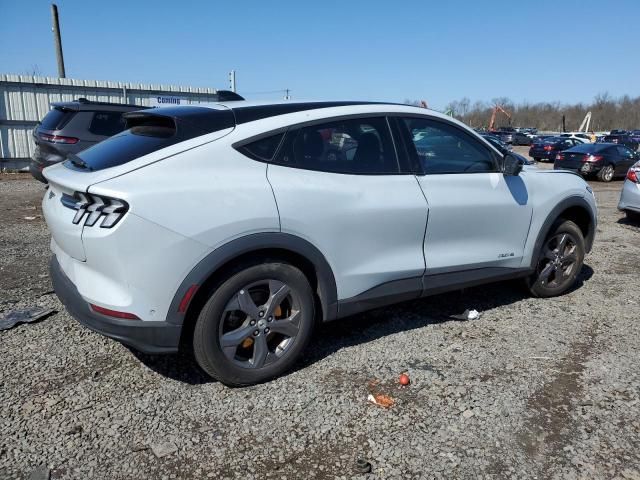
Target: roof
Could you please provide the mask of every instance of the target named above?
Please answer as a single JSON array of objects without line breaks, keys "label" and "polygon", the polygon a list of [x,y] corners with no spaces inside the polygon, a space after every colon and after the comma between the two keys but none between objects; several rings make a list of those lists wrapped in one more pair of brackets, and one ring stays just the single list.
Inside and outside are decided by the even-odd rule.
[{"label": "roof", "polygon": [[60,107],[80,111],[95,110],[95,107],[103,107],[104,110],[136,110],[149,108],[144,106],[132,104],[115,103],[107,102],[92,101],[85,98],[79,98],[73,101],[57,102],[50,103],[52,107]]}]

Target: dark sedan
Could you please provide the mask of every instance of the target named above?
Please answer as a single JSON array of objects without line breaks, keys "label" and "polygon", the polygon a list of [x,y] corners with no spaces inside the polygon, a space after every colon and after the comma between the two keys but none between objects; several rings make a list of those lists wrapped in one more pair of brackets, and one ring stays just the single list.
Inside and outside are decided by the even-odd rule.
[{"label": "dark sedan", "polygon": [[640,159],[640,154],[634,152],[623,145],[607,143],[595,143],[593,144],[582,144],[556,154],[554,165],[554,169],[559,169],[576,171],[582,175],[596,175],[599,180],[607,182],[617,177],[624,177],[631,166]]},{"label": "dark sedan", "polygon": [[575,139],[559,137],[548,137],[534,143],[533,143],[529,151],[529,156],[533,158],[537,161],[545,160],[552,161],[554,160],[558,152],[571,148],[583,143]]},{"label": "dark sedan", "polygon": [[512,144],[515,145],[523,145],[527,146],[532,144],[533,142],[531,138],[524,133],[522,132],[514,132],[512,136]]}]

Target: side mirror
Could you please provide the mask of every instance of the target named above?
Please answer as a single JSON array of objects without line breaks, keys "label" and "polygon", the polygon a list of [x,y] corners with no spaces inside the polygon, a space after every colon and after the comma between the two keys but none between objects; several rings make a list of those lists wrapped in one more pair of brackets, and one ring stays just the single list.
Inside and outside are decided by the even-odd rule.
[{"label": "side mirror", "polygon": [[504,175],[515,176],[519,175],[523,168],[524,164],[523,160],[510,153],[505,155],[503,159],[503,163],[502,170]]}]

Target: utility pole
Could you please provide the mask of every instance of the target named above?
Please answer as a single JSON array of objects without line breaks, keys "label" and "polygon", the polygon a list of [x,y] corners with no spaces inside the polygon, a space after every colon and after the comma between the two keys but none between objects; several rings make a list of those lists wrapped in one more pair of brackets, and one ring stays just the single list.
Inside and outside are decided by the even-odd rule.
[{"label": "utility pole", "polygon": [[291,96],[290,98],[290,89],[285,89],[285,93],[284,100],[290,100]]},{"label": "utility pole", "polygon": [[235,70],[231,70],[233,71],[229,72],[229,83],[230,89],[232,92],[236,92],[236,74]]},{"label": "utility pole", "polygon": [[52,29],[54,37],[54,43],[56,51],[57,62],[58,70],[58,75],[61,79],[66,77],[65,70],[62,46],[60,30],[58,13],[58,9],[56,4],[51,4],[52,24]]}]

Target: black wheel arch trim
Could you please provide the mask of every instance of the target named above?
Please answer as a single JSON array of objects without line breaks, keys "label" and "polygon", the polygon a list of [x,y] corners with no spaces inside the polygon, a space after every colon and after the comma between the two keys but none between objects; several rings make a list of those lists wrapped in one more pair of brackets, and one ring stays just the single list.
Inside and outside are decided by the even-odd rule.
[{"label": "black wheel arch trim", "polygon": [[337,316],[337,289],[334,274],[324,255],[312,244],[306,240],[292,234],[273,232],[266,232],[247,235],[230,241],[212,251],[193,268],[182,281],[174,296],[169,308],[166,321],[173,324],[182,325],[184,321],[186,313],[179,312],[180,303],[187,292],[192,285],[202,286],[207,280],[229,262],[246,254],[263,250],[275,249],[284,250],[302,257],[312,264],[315,270],[317,281],[317,291],[322,308],[323,316],[322,321],[334,320]]},{"label": "black wheel arch trim", "polygon": [[535,269],[539,259],[540,251],[544,242],[548,235],[552,226],[565,210],[574,207],[579,207],[585,210],[588,214],[590,218],[587,235],[585,237],[585,253],[589,253],[593,245],[597,220],[595,213],[588,202],[581,196],[577,195],[573,195],[562,200],[554,207],[548,215],[539,231],[534,247],[531,263],[531,268]]}]

